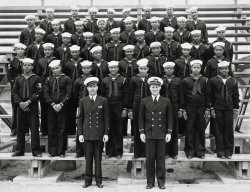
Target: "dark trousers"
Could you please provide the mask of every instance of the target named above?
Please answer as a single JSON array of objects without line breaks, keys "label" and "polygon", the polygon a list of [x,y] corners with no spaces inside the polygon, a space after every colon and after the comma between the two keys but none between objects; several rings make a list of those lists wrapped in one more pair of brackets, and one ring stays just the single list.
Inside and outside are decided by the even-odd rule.
[{"label": "dark trousers", "polygon": [[138,122],[139,110],[140,103],[134,103],[133,106],[133,120],[134,130],[133,128],[134,134],[134,156],[137,157],[145,157],[145,144],[141,141],[140,136],[139,127]]},{"label": "dark trousers", "polygon": [[11,131],[14,132],[16,131],[17,127],[17,113],[18,103],[17,105],[14,101],[13,95],[11,93],[11,98],[12,112],[12,122]]},{"label": "dark trousers", "polygon": [[216,129],[216,124],[215,119],[211,117],[210,120],[210,133],[211,135],[215,135]]},{"label": "dark trousers", "polygon": [[121,114],[122,112],[122,104],[118,103],[116,104],[109,104],[110,119],[109,128],[109,139],[106,146],[106,154],[110,156],[115,156],[124,154],[123,153],[123,130]]},{"label": "dark trousers", "polygon": [[65,130],[66,120],[65,122],[66,114],[66,110],[65,106],[63,107],[62,108],[60,112],[56,112],[50,105],[48,108],[48,148],[49,154],[54,155],[61,155],[65,154],[66,149],[67,145],[67,135]]},{"label": "dark trousers", "polygon": [[173,116],[173,130],[171,136],[171,140],[167,143],[166,144],[166,155],[168,155],[172,157],[178,155],[178,106],[174,105],[172,106]]},{"label": "dark trousers", "polygon": [[165,140],[159,139],[160,140],[154,139],[146,139],[146,164],[147,180],[147,184],[149,185],[153,185],[154,187],[155,178],[155,174],[157,178],[158,185],[164,185],[165,183],[165,150],[166,144]]},{"label": "dark trousers", "polygon": [[179,118],[178,121],[178,134],[182,136],[185,136],[186,132],[186,120],[182,117],[183,118]]},{"label": "dark trousers", "polygon": [[215,138],[216,144],[216,152],[218,155],[222,155],[231,156],[233,153],[234,143],[234,139],[233,120],[233,110],[215,110],[216,116],[215,120],[216,122]]},{"label": "dark trousers", "polygon": [[85,152],[84,154],[84,149],[85,141],[84,143],[80,143],[79,140],[79,135],[77,130],[76,135],[76,155],[80,157],[84,156]]},{"label": "dark trousers", "polygon": [[41,154],[40,142],[39,133],[39,122],[38,107],[38,103],[35,103],[29,106],[30,111],[28,112],[23,111],[18,105],[17,110],[17,142],[16,153],[23,155],[25,151],[25,136],[26,130],[30,128],[31,132],[31,147],[32,153],[33,155],[40,154]]},{"label": "dark trousers", "polygon": [[45,101],[43,97],[40,98],[41,115],[41,125],[40,130],[42,134],[47,135],[48,133],[48,105]]},{"label": "dark trousers", "polygon": [[192,107],[188,106],[186,110],[187,112],[187,118],[186,133],[185,144],[185,148],[184,150],[187,156],[197,156],[199,157],[205,155],[205,132],[206,124],[204,115],[205,113],[205,107]]},{"label": "dark trousers", "polygon": [[85,157],[86,161],[86,170],[85,183],[92,183],[93,169],[93,158],[95,161],[95,176],[96,184],[101,184],[102,182],[102,169],[101,165],[103,146],[103,142],[101,141],[99,141],[85,140],[85,145],[86,153]]},{"label": "dark trousers", "polygon": [[67,111],[67,117],[66,122],[67,126],[66,127],[66,131],[68,135],[75,135],[76,133],[76,116],[78,104],[75,100],[71,98],[69,101],[67,107],[66,105]]}]

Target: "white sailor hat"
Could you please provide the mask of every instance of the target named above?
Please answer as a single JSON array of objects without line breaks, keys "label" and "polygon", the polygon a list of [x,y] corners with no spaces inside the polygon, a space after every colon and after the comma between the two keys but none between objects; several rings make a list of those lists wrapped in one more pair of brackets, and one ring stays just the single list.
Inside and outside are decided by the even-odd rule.
[{"label": "white sailor hat", "polygon": [[228,67],[230,64],[230,62],[226,61],[220,61],[222,62],[218,63],[218,67],[220,68],[223,67]]},{"label": "white sailor hat", "polygon": [[100,46],[97,46],[93,47],[90,51],[92,54],[96,51],[102,51],[102,47]]},{"label": "white sailor hat", "polygon": [[43,29],[39,28],[35,28],[35,33],[40,33],[44,35],[46,33]]},{"label": "white sailor hat", "polygon": [[127,45],[123,47],[124,52],[125,51],[130,50],[134,50],[135,46],[133,45]]},{"label": "white sailor hat", "polygon": [[72,7],[71,5],[71,10],[75,10],[79,11],[79,7],[75,5],[73,5]]},{"label": "white sailor hat", "polygon": [[35,15],[31,14],[29,14],[25,16],[25,20],[30,19],[34,19],[35,20],[36,19]]},{"label": "white sailor hat", "polygon": [[222,31],[226,31],[226,27],[224,26],[220,26],[216,28],[215,31],[217,32]]},{"label": "white sailor hat", "polygon": [[161,47],[161,43],[159,42],[153,42],[150,44],[150,48],[157,47]]},{"label": "white sailor hat", "polygon": [[198,11],[198,8],[196,7],[191,7],[188,12],[190,13],[194,11]]},{"label": "white sailor hat", "polygon": [[69,32],[65,32],[61,34],[62,37],[66,37],[71,38],[72,34],[68,33]]},{"label": "white sailor hat", "polygon": [[32,63],[33,65],[34,61],[34,60],[30,58],[25,58],[21,61],[24,63]]},{"label": "white sailor hat", "polygon": [[213,42],[213,47],[220,46],[224,47],[225,45],[225,43],[223,42],[215,42],[214,44]]},{"label": "white sailor hat", "polygon": [[82,67],[92,66],[92,62],[87,60],[84,61],[80,63]]},{"label": "white sailor hat", "polygon": [[201,35],[201,30],[194,30],[191,32],[191,36],[192,35],[198,34]]},{"label": "white sailor hat", "polygon": [[108,8],[107,11],[109,13],[115,13],[115,10],[112,8]]},{"label": "white sailor hat", "polygon": [[60,24],[60,20],[56,19],[52,20],[51,23],[52,25],[56,24]]},{"label": "white sailor hat", "polygon": [[148,20],[151,22],[155,22],[155,21],[159,22],[161,19],[158,17],[152,17],[152,18]]},{"label": "white sailor hat", "polygon": [[80,51],[80,46],[76,45],[72,45],[70,48],[70,51]]},{"label": "white sailor hat", "polygon": [[49,7],[45,9],[45,12],[50,12],[48,11],[54,12],[56,11],[52,8],[50,7]]},{"label": "white sailor hat", "polygon": [[109,67],[114,66],[118,66],[119,64],[119,62],[117,61],[111,61],[107,63],[109,64],[108,65]]},{"label": "white sailor hat", "polygon": [[97,85],[99,81],[100,80],[96,77],[87,77],[89,78],[85,79],[84,84],[86,86]]},{"label": "white sailor hat", "polygon": [[50,47],[50,48],[54,49],[54,44],[50,43],[45,43],[41,46],[43,46],[43,48]]},{"label": "white sailor hat", "polygon": [[138,30],[134,32],[136,36],[140,35],[144,35],[145,33],[145,31],[143,30]]},{"label": "white sailor hat", "polygon": [[129,16],[124,19],[124,23],[136,21],[136,19],[132,17]]},{"label": "white sailor hat", "polygon": [[169,27],[164,27],[164,31],[166,32],[167,31],[174,32],[175,29],[173,27],[167,26]]},{"label": "white sailor hat", "polygon": [[151,6],[144,6],[143,9],[144,11],[149,10],[150,10],[151,12],[152,8]]},{"label": "white sailor hat", "polygon": [[76,25],[83,25],[85,23],[83,21],[79,20],[78,20],[73,23]]},{"label": "white sailor hat", "polygon": [[202,61],[200,60],[192,60],[190,63],[191,66],[195,65],[193,64],[198,64],[202,65]]},{"label": "white sailor hat", "polygon": [[15,43],[14,46],[14,48],[19,48],[26,49],[27,47],[27,46],[21,43]]},{"label": "white sailor hat", "polygon": [[121,29],[119,28],[114,28],[110,30],[111,35],[113,33],[118,33],[116,32],[120,33]]},{"label": "white sailor hat", "polygon": [[163,65],[164,69],[166,67],[174,67],[175,65],[175,63],[173,62],[165,62]]},{"label": "white sailor hat", "polygon": [[50,68],[58,66],[62,63],[61,62],[60,60],[55,60],[51,61],[51,63],[49,65],[49,67],[52,67]]},{"label": "white sailor hat", "polygon": [[96,7],[92,7],[88,9],[88,13],[94,12],[97,13],[98,11],[98,9]]},{"label": "white sailor hat", "polygon": [[163,84],[163,80],[161,78],[154,76],[152,77],[150,77],[147,82],[148,82],[149,85],[157,85],[161,86]]},{"label": "white sailor hat", "polygon": [[129,12],[131,11],[131,8],[127,7],[125,7],[122,11],[122,13]]},{"label": "white sailor hat", "polygon": [[93,37],[94,34],[90,32],[84,32],[83,35],[85,37]]},{"label": "white sailor hat", "polygon": [[187,18],[185,17],[178,17],[177,20],[177,22],[183,21],[186,22],[187,20]]},{"label": "white sailor hat", "polygon": [[144,67],[148,65],[148,59],[144,58],[143,58],[137,61],[138,68],[139,67]]},{"label": "white sailor hat", "polygon": [[189,43],[184,43],[182,44],[181,45],[182,49],[191,49],[192,47],[193,46]]}]

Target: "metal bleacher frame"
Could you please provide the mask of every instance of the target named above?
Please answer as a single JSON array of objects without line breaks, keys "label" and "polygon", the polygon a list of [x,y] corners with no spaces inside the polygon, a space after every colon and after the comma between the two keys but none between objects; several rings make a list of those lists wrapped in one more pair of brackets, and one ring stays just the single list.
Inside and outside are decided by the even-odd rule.
[{"label": "metal bleacher frame", "polygon": [[[240,127],[243,119],[250,119],[250,115],[245,115],[245,113],[250,96],[250,82],[243,81],[242,78],[246,77],[250,77],[250,72],[241,71],[239,66],[248,66],[244,68],[249,68],[250,60],[246,61],[242,61],[238,59],[238,55],[243,54],[250,54],[250,51],[244,51],[239,49],[239,46],[246,45],[250,45],[250,42],[244,41],[239,41],[239,38],[246,37],[250,37],[250,33],[246,34],[239,33],[240,30],[250,30],[250,26],[239,26],[235,23],[241,23],[246,21],[245,17],[250,15],[250,4],[244,5],[239,5],[235,0],[235,4],[225,5],[199,5],[199,17],[208,24],[209,37],[216,37],[216,34],[211,31],[218,25],[227,23],[231,25],[227,29],[232,32],[227,33],[227,37],[235,38],[233,42],[235,53],[235,60],[232,62],[235,66],[235,76],[240,82],[239,88],[243,90],[243,99],[241,99],[241,103],[240,114],[235,123],[237,131],[240,131]],[[11,47],[13,43],[13,39],[17,40],[19,34],[25,25],[24,16],[28,13],[35,13],[39,19],[44,18],[44,14],[42,11],[44,8],[44,0],[41,0],[41,6],[37,7],[0,7],[0,43],[0,47]],[[210,150],[208,155],[203,160],[196,158],[190,160],[186,159],[184,154],[181,152],[176,161],[210,162],[215,161],[225,161],[228,163],[231,173],[238,179],[250,179],[250,134],[242,134],[235,132],[235,153],[231,160],[226,159],[222,160],[217,158],[215,154]],[[29,173],[32,177],[44,177],[49,169],[50,160],[84,160],[84,158],[75,159],[73,153],[68,153],[64,159],[58,157],[50,158],[46,152],[42,158],[37,158],[28,153],[23,157],[17,157],[11,158],[9,153],[0,153],[0,160],[28,160],[32,161]],[[145,158],[141,158],[134,160],[131,153],[123,155],[122,161],[132,161],[132,169],[131,173],[133,178],[145,178]],[[55,7],[55,18],[62,20],[66,20],[70,12],[69,7],[60,7]],[[187,9],[194,5],[189,5],[187,0],[185,0],[185,5],[176,6],[175,8],[176,16],[187,16]],[[141,0],[138,0],[138,6],[127,6],[132,8],[131,16],[141,19],[142,17],[142,9]],[[11,126],[11,115],[7,114],[0,102],[0,118],[9,126]],[[0,65],[7,67],[9,57],[10,59],[14,51],[7,50],[4,51],[0,50],[0,55],[7,55],[0,63]],[[163,17],[165,10],[162,5],[155,6],[153,5],[152,15]],[[0,73],[0,77],[3,79],[0,86],[0,95],[2,90],[8,86],[6,79],[6,72],[4,73]],[[0,151],[9,147],[16,145],[16,140],[14,139],[10,142],[0,144]],[[88,18],[87,11],[87,7],[80,7],[80,18]],[[99,7],[99,12],[97,17],[106,17],[106,7]],[[119,21],[122,16],[121,11],[123,7],[113,7],[117,10],[115,17]],[[46,146],[47,138],[41,138],[41,143]],[[211,147],[212,149],[214,146],[214,138],[206,138],[210,139]],[[90,0],[90,3],[89,7],[93,6],[93,0]],[[107,159],[112,161],[115,159],[111,158]],[[74,138],[74,136],[70,136],[69,138]],[[3,38],[6,41],[1,41]]]}]

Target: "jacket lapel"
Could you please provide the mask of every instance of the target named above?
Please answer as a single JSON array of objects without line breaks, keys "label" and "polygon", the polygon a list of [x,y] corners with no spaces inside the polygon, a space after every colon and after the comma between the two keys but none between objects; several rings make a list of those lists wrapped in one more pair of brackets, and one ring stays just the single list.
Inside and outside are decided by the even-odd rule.
[{"label": "jacket lapel", "polygon": [[153,103],[154,106],[153,111],[157,110],[159,107],[163,105],[163,98],[160,96],[158,101],[156,105],[154,104]]},{"label": "jacket lapel", "polygon": [[91,101],[90,101],[92,104],[91,112],[97,107],[100,101],[100,100],[99,96],[97,96],[95,101],[94,102],[93,104]]}]

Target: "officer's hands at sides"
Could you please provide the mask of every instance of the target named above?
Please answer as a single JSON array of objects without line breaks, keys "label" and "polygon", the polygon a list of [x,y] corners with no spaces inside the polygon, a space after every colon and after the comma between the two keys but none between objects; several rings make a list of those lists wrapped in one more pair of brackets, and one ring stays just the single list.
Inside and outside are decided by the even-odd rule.
[{"label": "officer's hands at sides", "polygon": [[85,136],[81,135],[79,137],[79,142],[82,143],[84,142],[84,137]]},{"label": "officer's hands at sides", "polygon": [[123,109],[121,116],[123,118],[127,117],[127,110],[125,109]]},{"label": "officer's hands at sides", "polygon": [[171,140],[171,134],[166,134],[165,141],[168,142]]},{"label": "officer's hands at sides", "polygon": [[238,115],[238,109],[233,109],[233,118],[236,118]]},{"label": "officer's hands at sides", "polygon": [[145,143],[146,139],[145,134],[143,133],[141,133],[140,136],[141,141],[144,143]]},{"label": "officer's hands at sides", "polygon": [[104,135],[103,138],[103,142],[106,143],[107,142],[109,138],[108,135]]}]

